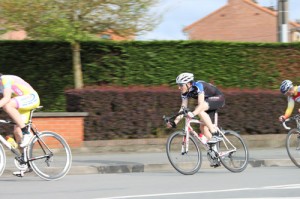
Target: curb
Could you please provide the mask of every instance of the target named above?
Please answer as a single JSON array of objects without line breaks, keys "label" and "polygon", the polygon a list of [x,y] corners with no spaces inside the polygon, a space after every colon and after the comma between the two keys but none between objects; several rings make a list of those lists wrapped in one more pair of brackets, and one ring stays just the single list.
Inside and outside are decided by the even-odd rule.
[{"label": "curb", "polygon": [[[148,164],[136,163],[130,163],[132,164],[115,165],[85,166],[72,166],[68,174],[69,175],[76,175],[99,174],[105,174],[130,173],[153,172],[164,172],[168,171],[173,172],[177,171],[172,167],[170,163],[153,163]],[[246,169],[250,167],[252,168],[263,167],[293,167],[297,168],[291,161],[290,159],[270,159],[266,160],[250,160]],[[12,176],[12,172],[17,170],[11,167],[10,168],[6,168],[2,176]],[[203,169],[216,169],[209,166],[208,161],[203,161],[200,170]],[[218,168],[224,168],[223,166]]]},{"label": "curb", "polygon": [[[89,174],[100,174],[121,173],[127,173],[150,172],[159,172],[172,171],[176,172],[176,170],[172,167],[170,163],[148,163],[150,164],[132,163],[134,164],[120,165],[112,165],[90,166],[84,166],[80,167],[78,166],[72,167],[69,173],[69,175]],[[266,160],[250,160],[248,164],[247,168],[252,167],[250,168],[265,167],[287,167],[291,166],[297,168],[291,161],[290,159],[270,159]],[[203,169],[210,169],[208,168],[214,169],[209,165],[208,161],[203,161],[200,170]],[[224,168],[222,165],[220,168]]]}]

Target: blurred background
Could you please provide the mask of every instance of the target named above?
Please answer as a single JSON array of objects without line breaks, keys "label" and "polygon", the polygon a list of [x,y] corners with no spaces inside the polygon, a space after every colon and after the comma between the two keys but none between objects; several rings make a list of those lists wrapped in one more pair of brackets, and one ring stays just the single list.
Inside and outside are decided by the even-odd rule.
[{"label": "blurred background", "polygon": [[[162,120],[162,115],[171,115],[178,111],[181,102],[180,94],[175,85],[175,77],[183,72],[193,72],[197,78],[214,84],[224,92],[226,99],[226,106],[219,111],[222,128],[236,130],[243,134],[276,134],[285,133],[277,118],[284,113],[286,106],[286,98],[280,94],[278,88],[283,79],[289,79],[299,85],[300,79],[298,74],[300,67],[300,47],[299,0],[217,0],[208,2],[203,0],[118,0],[105,2],[90,0],[81,1],[73,0],[66,2],[47,0],[39,1],[12,0],[0,2],[0,59],[1,73],[18,75],[30,83],[39,92],[45,112],[86,112],[90,114],[85,118],[84,131],[84,140],[91,140],[129,138],[150,138],[165,137],[171,130],[166,130]],[[2,117],[8,117],[1,111]]]}]

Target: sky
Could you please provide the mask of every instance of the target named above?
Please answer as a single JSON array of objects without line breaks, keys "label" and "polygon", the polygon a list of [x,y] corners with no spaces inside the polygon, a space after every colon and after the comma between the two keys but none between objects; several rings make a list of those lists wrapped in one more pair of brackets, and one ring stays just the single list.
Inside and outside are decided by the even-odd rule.
[{"label": "sky", "polygon": [[[137,38],[137,40],[185,40],[188,38],[183,34],[182,29],[187,26],[204,17],[218,9],[227,4],[228,0],[160,0],[160,2],[155,9],[155,13],[162,14],[162,19],[160,23],[156,26],[154,30],[142,35]],[[294,22],[296,19],[300,19],[300,0],[288,0],[289,19]],[[257,0],[258,3],[263,6],[274,6],[276,9],[278,0]]]}]

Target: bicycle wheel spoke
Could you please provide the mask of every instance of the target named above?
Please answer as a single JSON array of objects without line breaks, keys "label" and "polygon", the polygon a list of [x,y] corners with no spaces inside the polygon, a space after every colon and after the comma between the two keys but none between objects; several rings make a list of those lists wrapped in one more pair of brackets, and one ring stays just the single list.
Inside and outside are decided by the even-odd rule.
[{"label": "bicycle wheel spoke", "polygon": [[190,175],[196,173],[200,168],[202,160],[201,152],[195,140],[191,137],[190,136],[188,148],[187,143],[182,133],[174,132],[176,133],[172,134],[168,140],[167,145],[167,154],[170,162],[175,169],[179,172],[186,175]]},{"label": "bicycle wheel spoke", "polygon": [[220,155],[220,160],[223,166],[229,170],[233,172],[240,172],[244,170],[247,166],[248,162],[248,157],[249,157],[247,148],[241,137],[236,133],[232,131],[229,131],[225,132],[225,137],[218,145],[218,151]]},{"label": "bicycle wheel spoke", "polygon": [[229,156],[226,156],[222,157],[224,162],[226,162],[227,165],[234,168],[239,168],[243,165],[243,161],[237,157],[235,157],[235,152],[232,152],[227,155]]},{"label": "bicycle wheel spoke", "polygon": [[30,164],[33,170],[41,177],[47,180],[54,180],[59,179],[65,176],[69,170],[71,166],[71,153],[70,149],[64,139],[56,134],[51,132],[48,132],[40,134],[41,141],[35,138],[30,146],[28,156],[29,156]]},{"label": "bicycle wheel spoke", "polygon": [[296,166],[300,167],[300,132],[296,129],[291,129],[293,130],[289,131],[288,136],[287,134],[286,146],[288,153],[289,156],[292,161]]}]

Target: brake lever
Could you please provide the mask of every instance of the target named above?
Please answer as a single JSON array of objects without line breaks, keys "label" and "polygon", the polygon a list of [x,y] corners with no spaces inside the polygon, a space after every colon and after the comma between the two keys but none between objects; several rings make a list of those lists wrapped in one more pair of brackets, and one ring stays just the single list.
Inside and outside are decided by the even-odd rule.
[{"label": "brake lever", "polygon": [[169,123],[171,124],[172,128],[176,128],[176,126],[175,122],[170,119],[174,117],[166,117],[164,114],[163,118],[166,124]]},{"label": "brake lever", "polygon": [[163,114],[163,119],[165,122],[166,124],[170,119],[170,117],[168,117],[164,115]]},{"label": "brake lever", "polygon": [[286,120],[282,122],[283,127],[288,130],[292,129],[286,125],[286,122],[290,121],[290,117],[289,119],[286,119]]}]

